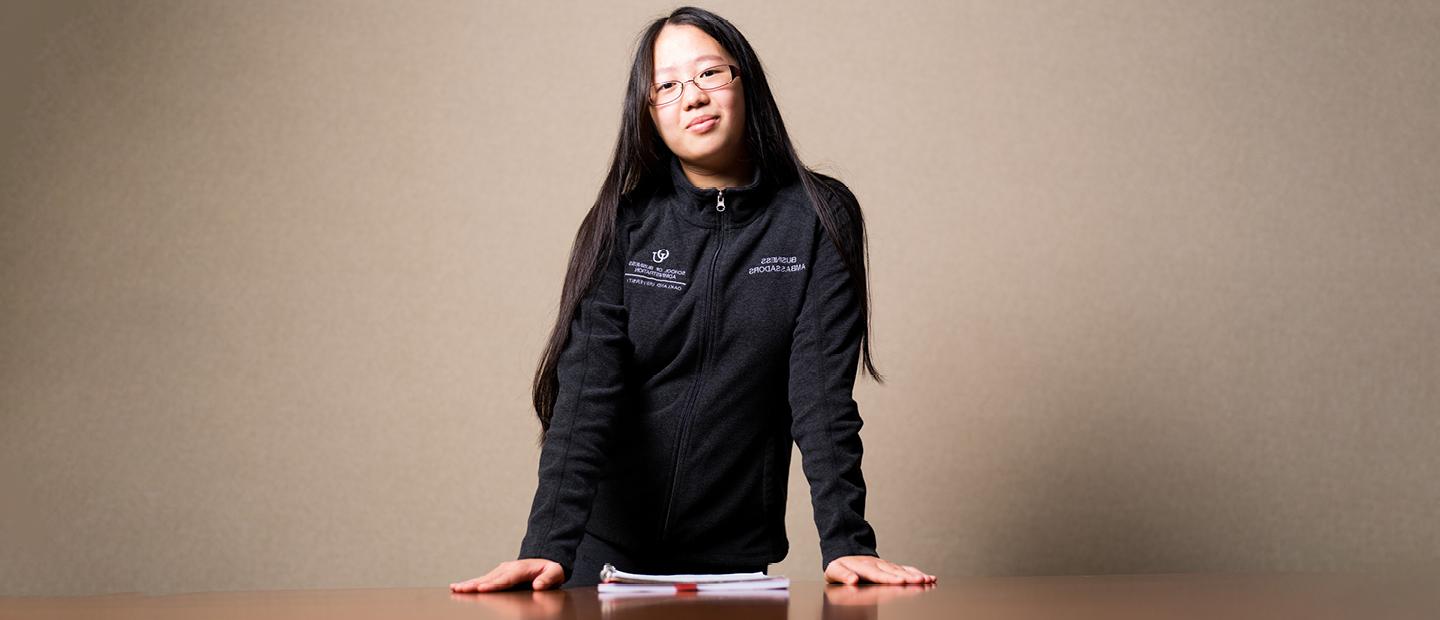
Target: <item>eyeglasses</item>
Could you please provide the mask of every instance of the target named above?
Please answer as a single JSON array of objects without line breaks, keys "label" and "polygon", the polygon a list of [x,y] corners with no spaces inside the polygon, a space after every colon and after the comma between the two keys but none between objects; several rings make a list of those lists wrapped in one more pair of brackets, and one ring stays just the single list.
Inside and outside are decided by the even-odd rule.
[{"label": "eyeglasses", "polygon": [[729,64],[714,66],[706,69],[690,80],[656,82],[650,89],[648,97],[650,105],[659,107],[674,102],[682,95],[685,84],[689,82],[705,92],[725,87],[739,77],[738,67]]}]

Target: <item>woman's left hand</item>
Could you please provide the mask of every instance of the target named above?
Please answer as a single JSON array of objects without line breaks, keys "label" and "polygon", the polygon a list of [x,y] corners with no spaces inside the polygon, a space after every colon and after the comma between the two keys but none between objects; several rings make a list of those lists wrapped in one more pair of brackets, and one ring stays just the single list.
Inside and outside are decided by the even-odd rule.
[{"label": "woman's left hand", "polygon": [[829,563],[825,571],[826,581],[834,583],[854,584],[865,582],[881,584],[927,584],[936,582],[936,577],[923,572],[912,566],[896,564],[873,556],[862,555],[841,556]]}]

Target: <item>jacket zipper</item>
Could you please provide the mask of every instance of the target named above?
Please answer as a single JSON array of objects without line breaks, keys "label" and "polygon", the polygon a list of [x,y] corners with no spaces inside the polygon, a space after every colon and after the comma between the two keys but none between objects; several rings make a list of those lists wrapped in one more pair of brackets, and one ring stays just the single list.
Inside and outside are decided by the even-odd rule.
[{"label": "jacket zipper", "polygon": [[701,352],[700,370],[681,421],[681,427],[674,451],[672,470],[672,477],[661,535],[661,541],[668,541],[668,534],[674,500],[680,476],[680,465],[684,447],[687,441],[689,425],[693,412],[694,403],[698,396],[710,347],[712,328],[714,323],[712,315],[715,309],[714,294],[716,271],[719,257],[723,249],[725,238],[725,216],[724,187],[717,190],[717,200],[715,208],[719,216],[719,240],[712,261],[707,287],[705,329]]}]

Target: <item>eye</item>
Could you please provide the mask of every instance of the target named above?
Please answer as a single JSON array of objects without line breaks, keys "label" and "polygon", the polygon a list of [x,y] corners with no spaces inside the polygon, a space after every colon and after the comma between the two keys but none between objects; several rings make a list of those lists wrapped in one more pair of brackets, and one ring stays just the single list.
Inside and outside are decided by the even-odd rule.
[{"label": "eye", "polygon": [[666,82],[660,83],[655,86],[656,92],[663,92],[669,89],[673,88],[676,83],[672,81],[670,82]]},{"label": "eye", "polygon": [[703,72],[702,71],[701,77],[703,77],[711,75],[718,72],[717,69],[708,69]]}]

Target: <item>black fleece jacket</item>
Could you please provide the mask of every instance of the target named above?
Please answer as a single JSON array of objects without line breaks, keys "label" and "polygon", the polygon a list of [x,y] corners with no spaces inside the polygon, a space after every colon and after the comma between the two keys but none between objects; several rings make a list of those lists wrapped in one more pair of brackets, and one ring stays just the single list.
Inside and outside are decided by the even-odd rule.
[{"label": "black fleece jacket", "polygon": [[[538,483],[519,557],[556,560],[570,577],[579,541],[586,530],[636,556],[666,561],[745,565],[779,562],[786,556],[785,510],[792,440],[800,447],[822,551],[822,567],[844,555],[876,555],[875,533],[864,517],[865,485],[861,470],[861,418],[852,394],[863,327],[856,287],[798,181],[779,186],[759,172],[744,186],[720,189],[694,187],[671,155],[668,174],[648,192],[622,200],[615,250],[602,279],[581,303],[558,362],[559,392],[540,455]],[[839,181],[829,181],[847,201],[854,197]]]}]

